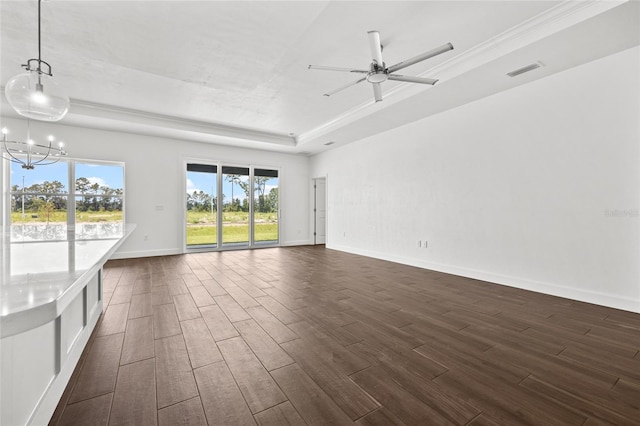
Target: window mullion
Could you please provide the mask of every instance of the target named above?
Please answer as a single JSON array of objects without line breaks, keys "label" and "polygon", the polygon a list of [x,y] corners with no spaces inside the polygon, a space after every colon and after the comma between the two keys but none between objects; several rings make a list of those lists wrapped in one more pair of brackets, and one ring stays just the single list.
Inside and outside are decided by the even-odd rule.
[{"label": "window mullion", "polygon": [[75,216],[76,208],[76,201],[75,194],[76,190],[75,185],[75,161],[70,159],[68,167],[68,188],[67,211],[67,226],[68,232],[72,232],[75,233],[76,215]]},{"label": "window mullion", "polygon": [[216,247],[221,249],[223,242],[223,210],[224,204],[223,185],[223,181],[222,164],[217,162],[217,172],[216,176],[217,182],[217,198],[216,202],[217,210],[217,222],[216,226],[217,236],[217,243]]},{"label": "window mullion", "polygon": [[255,239],[254,236],[255,232],[254,227],[255,220],[254,219],[254,198],[255,194],[254,183],[254,167],[252,166],[249,171],[250,176],[249,189],[249,224],[249,246],[253,248]]}]

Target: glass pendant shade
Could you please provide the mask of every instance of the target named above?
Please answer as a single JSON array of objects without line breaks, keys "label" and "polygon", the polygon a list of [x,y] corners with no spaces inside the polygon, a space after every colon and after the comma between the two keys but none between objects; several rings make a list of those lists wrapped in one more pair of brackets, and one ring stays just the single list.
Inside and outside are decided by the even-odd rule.
[{"label": "glass pendant shade", "polygon": [[69,110],[70,102],[68,97],[51,76],[34,69],[15,76],[5,85],[5,94],[8,101],[15,111],[22,116],[32,119],[44,121],[57,121],[63,118]]}]

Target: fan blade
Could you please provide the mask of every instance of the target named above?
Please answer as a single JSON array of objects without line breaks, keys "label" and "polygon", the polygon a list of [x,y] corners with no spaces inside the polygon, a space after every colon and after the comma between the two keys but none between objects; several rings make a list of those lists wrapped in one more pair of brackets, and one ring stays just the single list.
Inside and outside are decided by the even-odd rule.
[{"label": "fan blade", "polygon": [[375,101],[378,102],[383,100],[382,97],[382,89],[380,83],[372,83],[374,93]]},{"label": "fan blade", "polygon": [[368,33],[371,52],[373,61],[377,63],[381,67],[383,66],[382,53],[379,31],[369,31]]},{"label": "fan blade", "polygon": [[330,96],[343,90],[362,82],[366,80],[366,77],[364,77],[356,81],[340,87],[330,92],[325,93],[324,96]]},{"label": "fan blade", "polygon": [[369,73],[369,71],[367,70],[359,70],[348,68],[337,67],[323,66],[314,65],[310,65],[309,64],[308,69],[324,70],[335,71],[340,71],[356,73]]},{"label": "fan blade", "polygon": [[386,69],[390,73],[403,69],[416,63],[420,62],[448,51],[453,50],[454,46],[450,43],[448,43],[432,50],[399,63],[391,66]]},{"label": "fan blade", "polygon": [[407,76],[389,74],[388,76],[388,80],[417,83],[435,85],[438,80],[436,79]]}]

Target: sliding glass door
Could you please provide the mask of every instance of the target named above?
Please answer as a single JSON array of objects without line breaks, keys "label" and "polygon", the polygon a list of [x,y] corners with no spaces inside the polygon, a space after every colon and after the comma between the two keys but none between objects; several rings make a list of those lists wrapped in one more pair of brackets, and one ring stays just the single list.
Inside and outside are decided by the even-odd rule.
[{"label": "sliding glass door", "polygon": [[217,164],[204,164],[189,161],[186,165],[186,249],[221,249],[244,248],[259,246],[277,245],[279,241],[279,229],[278,170],[273,169]]},{"label": "sliding glass door", "polygon": [[278,233],[278,170],[260,169],[256,168],[254,171],[254,180],[253,225],[253,239],[256,244],[264,244],[277,243],[279,238]]},{"label": "sliding glass door", "polygon": [[222,227],[222,242],[223,246],[248,246],[250,242],[250,225],[249,221],[250,205],[249,192],[250,194],[250,181],[249,168],[238,167],[222,166],[223,200]]},{"label": "sliding glass door", "polygon": [[217,165],[197,164],[187,163],[186,180],[186,245],[190,247],[205,246],[214,247],[218,246],[217,219]]}]

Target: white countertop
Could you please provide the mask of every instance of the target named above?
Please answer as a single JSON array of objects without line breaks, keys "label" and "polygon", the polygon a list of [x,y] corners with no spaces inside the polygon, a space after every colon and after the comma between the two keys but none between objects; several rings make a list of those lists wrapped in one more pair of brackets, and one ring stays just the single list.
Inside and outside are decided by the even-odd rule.
[{"label": "white countertop", "polygon": [[2,232],[2,242],[0,260],[0,335],[4,337],[22,332],[46,323],[56,318],[97,272],[134,229],[136,225],[126,225],[123,237],[114,239],[53,241],[37,242],[11,242],[7,232]]}]

